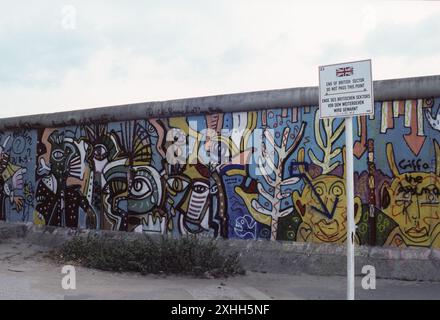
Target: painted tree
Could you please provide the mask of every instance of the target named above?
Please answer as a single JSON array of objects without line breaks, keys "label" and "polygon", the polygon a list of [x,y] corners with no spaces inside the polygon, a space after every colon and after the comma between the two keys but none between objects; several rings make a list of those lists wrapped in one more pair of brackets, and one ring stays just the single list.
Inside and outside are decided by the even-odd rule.
[{"label": "painted tree", "polygon": [[269,147],[263,146],[262,154],[258,159],[259,167],[267,186],[265,187],[260,180],[257,184],[258,191],[260,196],[270,203],[270,209],[260,203],[258,198],[254,198],[250,203],[251,208],[251,213],[256,213],[270,218],[271,236],[271,240],[276,240],[279,219],[288,215],[293,212],[293,207],[282,208],[283,200],[291,196],[291,192],[282,191],[288,186],[298,182],[299,178],[295,177],[291,177],[284,179],[285,162],[294,152],[298,147],[304,135],[306,124],[303,122],[298,133],[289,147],[288,146],[290,131],[289,127],[285,128],[282,135],[281,143],[277,144],[271,131],[267,129],[263,132]]},{"label": "painted tree", "polygon": [[341,148],[333,148],[334,143],[342,134],[345,128],[343,121],[334,129],[334,119],[332,118],[320,120],[318,110],[315,114],[315,140],[320,149],[323,151],[323,156],[321,161],[310,148],[309,152],[309,156],[312,162],[322,168],[322,174],[326,174],[334,170],[340,163],[339,161],[333,161],[341,152]]}]

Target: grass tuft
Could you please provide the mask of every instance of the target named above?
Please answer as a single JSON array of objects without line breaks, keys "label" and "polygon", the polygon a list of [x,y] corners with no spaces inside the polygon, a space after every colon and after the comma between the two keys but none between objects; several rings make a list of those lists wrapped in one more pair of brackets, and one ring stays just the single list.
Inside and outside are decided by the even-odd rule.
[{"label": "grass tuft", "polygon": [[90,238],[74,238],[63,245],[56,253],[57,259],[65,263],[73,263],[88,267],[107,271],[126,272],[138,272],[142,274],[169,274],[190,275],[200,277],[225,277],[245,273],[240,263],[238,253],[227,254],[218,247],[214,240],[201,240],[195,237],[185,237],[177,239],[169,238],[161,238],[161,240],[154,240],[148,237],[141,240],[125,241],[110,239],[88,237]]}]

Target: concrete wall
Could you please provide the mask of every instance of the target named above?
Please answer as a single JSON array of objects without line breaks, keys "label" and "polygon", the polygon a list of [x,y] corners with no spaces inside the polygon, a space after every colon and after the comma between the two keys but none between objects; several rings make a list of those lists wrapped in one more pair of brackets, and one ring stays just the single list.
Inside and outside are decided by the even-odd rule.
[{"label": "concrete wall", "polygon": [[[121,107],[85,112],[63,120],[59,115],[6,119],[0,122],[3,131],[0,135],[0,219],[10,221],[19,221],[58,226],[169,234],[201,234],[214,237],[252,240],[263,239],[321,243],[344,243],[346,239],[346,223],[344,169],[344,128],[342,120],[319,120],[316,106],[301,106],[302,99],[313,103],[317,88],[303,88],[274,92],[282,108],[276,108],[269,93],[253,93],[238,99],[237,95],[170,102],[144,116],[146,106],[128,107],[124,116]],[[375,102],[375,117],[360,117],[354,126],[355,196],[356,243],[365,245],[440,248],[440,119],[439,115],[440,102],[439,77],[397,82],[393,80],[375,88],[384,100]],[[184,163],[171,165],[166,153],[171,151],[177,161],[186,155]],[[281,100],[293,92],[298,95],[289,107]],[[186,116],[169,117],[173,109],[178,108]],[[217,108],[198,108],[204,102],[210,105],[217,100]],[[234,101],[239,101],[237,111],[229,105]],[[261,108],[261,98],[272,108]],[[119,114],[124,121],[114,121]],[[407,85],[406,95],[401,85]]]}]

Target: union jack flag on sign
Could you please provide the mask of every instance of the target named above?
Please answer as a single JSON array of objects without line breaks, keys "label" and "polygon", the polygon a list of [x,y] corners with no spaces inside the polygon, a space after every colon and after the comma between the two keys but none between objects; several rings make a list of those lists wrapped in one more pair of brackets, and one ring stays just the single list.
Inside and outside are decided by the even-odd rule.
[{"label": "union jack flag on sign", "polygon": [[336,69],[336,76],[338,77],[342,77],[349,76],[353,75],[353,71],[354,71],[353,67],[342,67],[344,68],[340,68]]}]

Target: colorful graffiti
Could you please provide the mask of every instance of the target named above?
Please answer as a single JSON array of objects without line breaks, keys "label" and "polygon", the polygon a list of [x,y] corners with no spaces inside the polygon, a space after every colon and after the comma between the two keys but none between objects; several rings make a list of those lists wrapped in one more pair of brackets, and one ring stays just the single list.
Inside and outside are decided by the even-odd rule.
[{"label": "colorful graffiti", "polygon": [[392,143],[387,144],[386,149],[389,166],[393,173],[394,177],[391,184],[384,183],[381,190],[381,207],[385,214],[395,221],[399,225],[391,233],[388,238],[387,244],[398,246],[429,246],[440,247],[440,148],[436,140],[434,140],[435,156],[435,172],[428,172],[412,171],[401,173],[395,159],[393,147]]},{"label": "colorful graffiti", "polygon": [[[343,121],[336,119],[320,120],[317,107],[300,107],[249,112],[223,113],[184,117],[149,119],[82,126],[0,133],[0,219],[11,221],[33,221],[38,224],[68,227],[179,235],[195,234],[210,237],[277,240],[325,243],[344,243],[346,239],[346,208],[344,126]],[[417,100],[376,102],[375,116],[359,118],[355,124],[354,154],[355,158],[355,199],[356,243],[371,245],[440,247],[440,99],[415,99]]]},{"label": "colorful graffiti", "polygon": [[33,146],[35,146],[35,138],[27,132],[17,131],[18,132],[0,134],[0,220],[17,221],[29,221],[32,217],[32,213],[34,206],[34,177],[32,168],[35,162],[33,151]]}]

